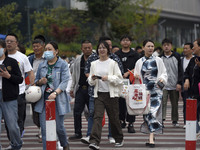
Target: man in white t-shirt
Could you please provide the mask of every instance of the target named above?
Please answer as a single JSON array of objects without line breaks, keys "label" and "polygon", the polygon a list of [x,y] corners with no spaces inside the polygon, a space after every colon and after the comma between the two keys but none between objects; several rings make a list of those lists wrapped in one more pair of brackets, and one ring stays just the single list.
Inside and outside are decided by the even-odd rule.
[{"label": "man in white t-shirt", "polygon": [[6,37],[5,42],[6,40],[6,47],[8,54],[8,56],[17,60],[18,64],[22,74],[22,76],[24,79],[22,84],[19,84],[19,88],[18,105],[18,124],[20,128],[21,137],[22,135],[23,137],[24,126],[26,115],[26,109],[25,92],[25,73],[27,73],[29,77],[31,86],[34,82],[35,77],[34,74],[32,67],[29,61],[27,56],[22,53],[18,51],[17,52],[18,38],[15,34],[8,34]]}]

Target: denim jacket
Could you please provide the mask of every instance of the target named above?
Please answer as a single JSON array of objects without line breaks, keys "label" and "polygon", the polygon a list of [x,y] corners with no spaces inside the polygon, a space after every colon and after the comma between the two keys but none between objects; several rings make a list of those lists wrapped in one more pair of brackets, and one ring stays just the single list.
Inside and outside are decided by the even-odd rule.
[{"label": "denim jacket", "polygon": [[[67,84],[69,80],[69,71],[68,64],[63,60],[59,57],[55,65],[52,70],[52,75],[54,90],[55,90],[58,88],[62,90],[62,92],[57,96],[55,100],[56,102],[56,109],[58,109],[59,115],[63,115],[71,111],[69,100],[67,97],[66,88],[67,88]],[[36,82],[43,77],[47,77],[46,76],[48,70],[48,66],[47,61],[46,59],[44,62],[39,65],[35,81]],[[36,103],[35,107],[35,111],[39,113],[41,113],[43,109],[45,101],[44,98],[44,93],[46,86],[46,84],[41,86],[42,94],[43,92],[41,99]]]}]

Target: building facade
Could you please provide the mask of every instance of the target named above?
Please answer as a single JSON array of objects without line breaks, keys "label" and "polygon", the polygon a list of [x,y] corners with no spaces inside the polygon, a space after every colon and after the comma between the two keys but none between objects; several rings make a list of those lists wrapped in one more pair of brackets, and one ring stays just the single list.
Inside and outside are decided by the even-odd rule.
[{"label": "building facade", "polygon": [[[161,10],[160,17],[160,18],[157,25],[158,30],[158,34],[155,40],[159,42],[161,42],[163,38],[168,38],[172,40],[174,46],[179,47],[181,47],[184,43],[193,41],[197,38],[200,38],[200,0],[154,0],[154,1],[151,7],[153,12],[159,9]],[[87,10],[86,4],[82,2],[77,2],[77,0],[69,0],[70,6],[71,9],[75,8],[83,10]]]}]

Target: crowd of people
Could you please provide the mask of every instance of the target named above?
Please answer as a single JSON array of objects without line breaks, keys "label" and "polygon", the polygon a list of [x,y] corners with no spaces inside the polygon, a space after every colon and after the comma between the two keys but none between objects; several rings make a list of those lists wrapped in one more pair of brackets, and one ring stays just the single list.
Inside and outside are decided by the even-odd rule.
[{"label": "crowd of people", "polygon": [[[93,49],[92,41],[87,40],[83,40],[81,44],[81,49],[82,53],[69,65],[64,58],[59,57],[59,48],[57,43],[53,41],[46,43],[45,37],[41,35],[36,35],[32,43],[34,53],[26,57],[23,46],[19,45],[18,38],[15,34],[7,34],[5,40],[0,40],[0,120],[4,119],[8,138],[10,145],[7,149],[16,150],[20,150],[22,146],[22,140],[24,133],[24,125],[26,117],[26,107],[25,90],[30,86],[39,86],[42,92],[42,96],[36,103],[32,103],[33,119],[34,124],[38,127],[38,142],[43,142],[43,149],[46,150],[46,137],[45,100],[50,99],[55,99],[56,103],[56,131],[59,143],[64,150],[70,150],[69,143],[75,141],[79,140],[83,143],[88,145],[90,149],[96,150],[100,149],[102,126],[102,121],[105,115],[108,115],[109,120],[108,131],[108,138],[109,142],[117,147],[125,146],[122,128],[127,128],[127,132],[131,134],[135,133],[134,124],[136,116],[128,114],[125,98],[120,95],[123,87],[123,79],[129,79],[131,71],[134,74],[135,80],[141,80],[150,94],[150,113],[143,115],[144,121],[141,126],[141,132],[149,135],[149,139],[146,143],[147,147],[155,148],[155,134],[162,134],[166,118],[167,102],[169,98],[171,105],[171,118],[173,127],[179,127],[178,101],[182,96],[183,102],[184,129],[186,122],[186,100],[188,97],[197,99],[197,126],[196,133],[199,133],[200,97],[199,89],[200,77],[200,39],[195,40],[193,43],[184,43],[183,54],[179,54],[172,50],[173,46],[172,41],[166,38],[162,42],[162,47],[156,47],[153,41],[148,39],[144,40],[143,45],[135,48],[131,47],[132,38],[128,35],[123,35],[120,39],[121,49],[117,46],[112,46],[112,40],[108,37],[100,37],[96,50]],[[74,135],[68,137],[64,125],[64,115],[71,111],[70,102],[71,98],[75,98],[73,111],[74,123]],[[82,127],[82,113],[88,110],[88,126],[86,136],[83,138]],[[165,87],[160,87],[161,83]]]}]

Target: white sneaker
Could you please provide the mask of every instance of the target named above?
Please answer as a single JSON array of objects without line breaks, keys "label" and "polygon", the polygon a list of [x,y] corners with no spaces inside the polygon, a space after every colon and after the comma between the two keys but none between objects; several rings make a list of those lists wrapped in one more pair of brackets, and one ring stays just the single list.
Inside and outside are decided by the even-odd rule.
[{"label": "white sneaker", "polygon": [[60,143],[60,141],[57,141],[57,148],[58,150],[62,150],[63,148]]},{"label": "white sneaker", "polygon": [[93,150],[99,150],[101,148],[99,146],[94,143],[93,143],[89,145],[89,148]]},{"label": "white sneaker", "polygon": [[109,143],[111,144],[114,144],[115,143],[115,139],[112,137],[107,138],[109,139]]},{"label": "white sneaker", "polygon": [[123,145],[123,141],[119,143],[115,143],[115,147],[122,147]]},{"label": "white sneaker", "polygon": [[90,144],[89,140],[90,138],[90,136],[85,137],[81,138],[81,142],[85,144]]}]

